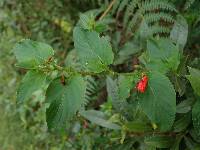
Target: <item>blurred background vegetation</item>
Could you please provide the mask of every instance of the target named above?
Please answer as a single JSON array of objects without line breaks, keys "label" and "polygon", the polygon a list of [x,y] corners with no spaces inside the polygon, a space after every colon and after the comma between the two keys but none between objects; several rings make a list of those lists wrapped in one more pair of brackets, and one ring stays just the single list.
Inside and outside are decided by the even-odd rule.
[{"label": "blurred background vegetation", "polygon": [[17,106],[15,100],[16,90],[18,86],[21,75],[25,73],[24,70],[19,70],[15,66],[15,59],[11,50],[15,43],[24,38],[27,38],[48,43],[53,46],[60,58],[64,60],[66,53],[72,46],[71,36],[72,28],[78,17],[80,11],[84,11],[87,7],[80,8],[77,2],[50,0],[47,1],[43,0],[0,0],[0,150],[10,150],[53,149],[51,150],[61,149],[64,147],[72,147],[71,143],[66,142],[67,135],[57,136],[58,135],[48,133],[45,121],[45,106],[40,107],[40,106],[44,99],[40,91],[34,94],[35,98],[29,103],[25,104],[22,106]]},{"label": "blurred background vegetation", "polygon": [[[61,64],[65,63],[65,59],[68,52],[73,49],[72,34],[73,27],[77,22],[79,18],[79,14],[88,10],[97,8],[99,5],[99,1],[94,1],[86,0],[83,2],[79,0],[4,0],[0,0],[0,150],[56,150],[67,149],[74,150],[81,149],[85,150],[92,149],[93,143],[99,143],[98,149],[105,146],[104,142],[108,143],[108,138],[106,134],[107,130],[101,129],[97,126],[93,125],[90,127],[96,130],[93,132],[87,128],[87,122],[80,120],[75,120],[72,126],[67,132],[51,133],[47,132],[47,127],[45,119],[45,113],[46,107],[44,104],[44,96],[43,91],[39,91],[35,92],[31,100],[24,104],[19,106],[16,103],[16,91],[20,81],[25,73],[25,70],[17,68],[15,65],[16,60],[12,52],[13,46],[22,39],[26,38],[50,44],[55,50]],[[105,2],[104,4],[109,4]]]},{"label": "blurred background vegetation", "polygon": [[[62,132],[55,134],[48,133],[45,119],[45,112],[44,97],[41,91],[35,92],[32,100],[20,106],[16,105],[16,90],[20,80],[25,71],[15,67],[15,59],[12,53],[12,46],[22,39],[27,38],[50,44],[53,47],[60,59],[59,62],[64,63],[68,52],[73,49],[72,32],[74,26],[79,18],[79,14],[88,10],[98,8],[100,3],[98,0],[46,0],[0,0],[0,150],[39,150],[48,149],[53,150],[68,149],[72,150],[81,149],[85,150],[92,149],[101,149],[102,146],[105,149],[109,147],[109,143],[112,139],[114,132],[110,133],[107,129],[103,129],[94,125],[89,125],[93,132],[87,128],[87,123],[82,120],[74,120],[73,126],[69,128],[70,132]],[[187,49],[199,49],[199,45],[193,43],[199,43],[200,27],[191,28],[196,17],[194,11],[190,12],[190,9],[187,13],[183,14],[187,19],[190,29],[189,39]],[[197,51],[193,50],[192,60],[193,66],[199,67],[200,61]],[[110,109],[110,103],[106,103],[101,107],[105,112],[109,113]],[[178,9],[181,0],[172,0]],[[101,5],[101,7],[108,6],[108,1],[105,0]],[[120,146],[116,145],[113,149],[117,148],[120,150]],[[116,35],[118,34],[115,30]]]}]

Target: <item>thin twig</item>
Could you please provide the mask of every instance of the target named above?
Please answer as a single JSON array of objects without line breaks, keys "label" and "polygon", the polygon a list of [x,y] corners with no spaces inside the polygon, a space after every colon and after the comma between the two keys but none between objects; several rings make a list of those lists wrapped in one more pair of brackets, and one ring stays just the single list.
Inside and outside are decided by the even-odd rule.
[{"label": "thin twig", "polygon": [[116,1],[117,0],[112,0],[112,1],[109,5],[108,7],[100,17],[99,20],[101,20],[105,17],[112,7]]}]

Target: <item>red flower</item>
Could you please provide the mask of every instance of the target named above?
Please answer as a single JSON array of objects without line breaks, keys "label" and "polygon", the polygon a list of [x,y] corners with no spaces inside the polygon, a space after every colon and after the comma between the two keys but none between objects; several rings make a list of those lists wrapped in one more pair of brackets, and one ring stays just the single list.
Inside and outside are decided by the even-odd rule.
[{"label": "red flower", "polygon": [[136,87],[139,92],[144,93],[147,87],[148,82],[148,78],[145,74],[143,77],[138,83]]}]

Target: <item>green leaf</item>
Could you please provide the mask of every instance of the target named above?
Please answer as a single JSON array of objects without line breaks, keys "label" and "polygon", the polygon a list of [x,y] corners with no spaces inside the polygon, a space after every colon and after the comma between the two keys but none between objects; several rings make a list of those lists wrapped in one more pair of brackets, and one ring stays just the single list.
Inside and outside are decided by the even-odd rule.
[{"label": "green leaf", "polygon": [[111,16],[107,15],[109,16],[107,16],[101,20],[96,21],[95,27],[95,31],[99,33],[105,32],[105,31],[109,30],[109,25],[115,22],[115,19]]},{"label": "green leaf", "polygon": [[156,71],[160,71],[158,72],[164,73],[168,72],[170,70],[177,70],[178,66],[180,62],[180,57],[178,48],[173,44],[171,40],[165,39],[151,39],[147,41],[147,55],[149,58],[147,64],[146,62],[146,67],[151,70]]},{"label": "green leaf", "polygon": [[150,29],[147,23],[144,18],[143,18],[140,24],[138,31],[136,33],[136,37],[137,35],[140,40],[142,45],[146,45],[143,43],[146,42],[146,41],[152,34]]},{"label": "green leaf", "polygon": [[31,97],[32,93],[44,87],[46,82],[46,74],[43,73],[38,71],[31,71],[27,72],[20,84],[20,85],[17,92],[17,100],[18,102],[22,102],[27,100]]},{"label": "green leaf", "polygon": [[60,79],[55,79],[49,86],[46,93],[46,98],[47,102],[51,103],[49,108],[47,110],[46,114],[47,120],[47,124],[49,129],[62,127],[67,120],[69,121],[76,112],[84,105],[85,101],[86,84],[82,77],[79,75],[75,75],[67,80],[65,86],[61,83]]},{"label": "green leaf", "polygon": [[119,97],[121,100],[125,99],[124,100],[130,96],[130,92],[134,85],[133,82],[133,76],[128,76],[120,75],[118,78],[119,93]]},{"label": "green leaf", "polygon": [[166,64],[158,59],[155,59],[155,60],[148,62],[147,62],[145,66],[146,66],[146,68],[152,71],[159,71],[161,73],[166,74],[169,70],[166,66]]},{"label": "green leaf", "polygon": [[192,86],[192,88],[193,88],[195,93],[200,96],[200,70],[198,70],[194,68],[188,67],[190,73],[191,74],[186,76],[187,78],[190,82]]},{"label": "green leaf", "polygon": [[180,94],[178,95],[183,96],[186,90],[186,85],[185,80],[182,79],[179,74],[173,74],[170,79],[171,79],[171,80],[174,84],[175,90]]},{"label": "green leaf", "polygon": [[[188,149],[191,150],[199,150],[194,147],[198,146],[197,143],[192,140],[194,139],[191,139],[191,137],[184,136],[184,141],[186,142],[184,142]],[[198,147],[198,148],[199,148],[200,147]]]},{"label": "green leaf", "polygon": [[174,130],[174,132],[180,132],[186,129],[189,124],[190,124],[191,120],[191,113],[187,113],[189,114],[186,114],[176,121],[175,122],[173,126]]},{"label": "green leaf", "polygon": [[[118,79],[114,80],[110,77],[108,76],[106,80],[107,89],[108,95],[108,97],[109,103],[110,101],[113,107],[115,112],[119,113],[123,116],[130,117],[132,117],[133,111],[134,111],[133,106],[134,105],[129,105],[126,99],[125,98],[127,97],[124,97],[120,96],[119,88],[118,83]],[[128,91],[130,90],[128,89],[127,89]],[[127,94],[128,96],[130,95],[128,94]]]},{"label": "green leaf", "polygon": [[126,123],[125,124],[124,126],[127,131],[134,132],[139,132],[137,133],[144,132],[148,132],[152,131],[151,125],[150,127],[148,124],[147,124],[143,122],[140,122],[135,121]]},{"label": "green leaf", "polygon": [[124,63],[129,59],[135,54],[139,52],[141,50],[141,46],[139,45],[140,44],[133,41],[129,41],[131,42],[127,42],[120,50],[118,54],[118,56],[114,62],[115,65],[122,64]]},{"label": "green leaf", "polygon": [[130,98],[130,93],[134,86],[135,86],[134,79],[135,77],[136,79],[137,74],[138,73],[131,75],[119,75],[118,79],[116,80],[112,80],[112,79],[108,77],[107,80],[107,88],[109,96],[113,99],[111,100],[118,101],[125,101],[129,96]]},{"label": "green leaf", "polygon": [[192,117],[194,128],[196,131],[198,136],[200,136],[200,101],[196,101],[196,102],[193,107],[192,112]]},{"label": "green leaf", "polygon": [[84,66],[90,71],[98,73],[106,70],[108,64],[109,65],[113,63],[113,61],[114,57],[111,46],[108,40],[104,37],[100,37],[98,33],[94,31],[92,32],[83,30],[83,29],[76,27],[75,27],[73,35],[75,48],[76,49],[81,62],[82,62],[83,67]]},{"label": "green leaf", "polygon": [[117,80],[113,80],[112,78],[108,76],[106,80],[107,90],[109,98],[110,97],[112,104],[113,105],[115,109],[122,108],[121,105],[122,104],[124,100],[121,100],[119,94],[119,88],[117,84]]},{"label": "green leaf", "polygon": [[193,128],[191,128],[189,132],[190,136],[191,134],[192,139],[193,139],[197,142],[199,143],[200,141],[200,135],[199,137],[195,129]]},{"label": "green leaf", "polygon": [[143,110],[152,122],[157,124],[161,131],[166,131],[170,129],[173,123],[175,118],[176,108],[176,94],[172,84],[166,76],[161,74],[162,73],[155,72],[151,72],[151,74],[149,74],[149,78],[147,90],[139,95],[139,104]]},{"label": "green leaf", "polygon": [[181,135],[177,135],[173,145],[170,150],[179,150],[179,146],[181,141],[183,137],[183,135],[179,134]]},{"label": "green leaf", "polygon": [[80,19],[79,22],[78,22],[83,29],[92,30],[94,28],[95,24],[95,18],[93,13],[91,12],[87,12],[89,13],[84,13],[80,15]]},{"label": "green leaf", "polygon": [[181,49],[183,49],[187,41],[188,33],[188,25],[186,20],[183,16],[179,15],[178,14],[177,19],[174,25],[172,31],[171,29],[170,38],[179,45]]},{"label": "green leaf", "polygon": [[78,61],[77,51],[73,50],[72,50],[70,51],[69,51],[65,59],[65,65],[66,67],[70,67],[74,69],[75,70],[80,70],[84,68],[81,68],[81,65],[79,59]]},{"label": "green leaf", "polygon": [[166,60],[173,55],[174,51],[177,51],[177,49],[173,43],[169,40],[165,39],[152,39],[154,38],[147,40],[147,51],[150,58],[151,59],[161,59]]},{"label": "green leaf", "polygon": [[121,113],[126,112],[127,110],[127,106],[128,104],[123,97],[123,99],[120,99],[119,90],[118,83],[117,85],[117,80],[113,80],[113,79],[109,77],[108,76],[106,80],[107,88],[108,95],[111,100],[112,104],[117,111]]},{"label": "green leaf", "polygon": [[86,111],[81,111],[80,115],[81,115],[90,121],[94,123],[103,127],[105,127],[111,129],[118,130],[122,128],[118,125],[114,123],[113,123],[107,119],[104,113],[100,111],[92,110],[88,110]]},{"label": "green leaf", "polygon": [[26,39],[27,40],[23,40],[17,44],[16,45],[13,50],[14,53],[18,61],[18,66],[22,67],[23,68],[31,69],[37,67],[39,65],[44,63],[50,57],[54,55],[54,52],[52,48],[48,45],[44,43],[37,42]]},{"label": "green leaf", "polygon": [[107,86],[108,97],[109,95],[113,102],[114,101],[120,101],[119,94],[119,89],[117,83],[117,81],[112,79],[112,78],[108,76],[106,80]]},{"label": "green leaf", "polygon": [[194,101],[191,99],[187,99],[189,100],[185,100],[179,103],[176,107],[176,113],[186,113],[190,111],[191,109],[191,105],[192,105]]},{"label": "green leaf", "polygon": [[101,33],[109,29],[108,26],[109,24],[114,22],[114,19],[112,17],[108,16],[107,16],[100,20],[95,20],[96,17],[100,15],[99,14],[103,11],[99,9],[95,9],[97,10],[91,10],[84,13],[80,15],[80,20],[79,18],[78,26],[79,26],[84,29],[86,30],[95,31],[99,33]]},{"label": "green leaf", "polygon": [[148,136],[150,137],[146,137],[144,141],[145,143],[146,144],[150,146],[154,146],[158,148],[169,148],[173,145],[174,139],[172,137],[166,136]]}]

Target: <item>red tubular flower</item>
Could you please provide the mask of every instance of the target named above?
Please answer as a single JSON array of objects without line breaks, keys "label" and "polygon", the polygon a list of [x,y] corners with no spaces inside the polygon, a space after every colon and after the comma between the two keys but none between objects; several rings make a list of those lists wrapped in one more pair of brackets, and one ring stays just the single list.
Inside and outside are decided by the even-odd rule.
[{"label": "red tubular flower", "polygon": [[139,92],[144,93],[147,87],[148,82],[148,78],[145,74],[143,77],[138,83],[136,87]]}]

